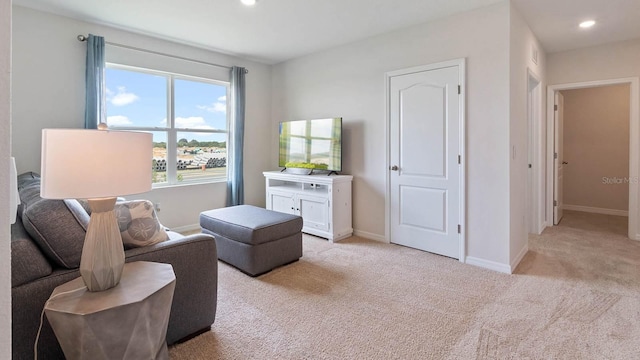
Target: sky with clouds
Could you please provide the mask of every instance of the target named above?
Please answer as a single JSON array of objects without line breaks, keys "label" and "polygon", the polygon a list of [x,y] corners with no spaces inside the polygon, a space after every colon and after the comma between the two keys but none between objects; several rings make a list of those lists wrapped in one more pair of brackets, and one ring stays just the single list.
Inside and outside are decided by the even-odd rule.
[{"label": "sky with clouds", "polygon": [[[107,122],[110,127],[124,126],[129,127],[158,127],[162,128],[167,126],[167,79],[162,76],[130,71],[121,69],[106,68],[106,82]],[[174,103],[175,123],[177,128],[190,129],[226,129],[226,87],[219,85],[183,79],[174,79]],[[178,138],[195,139],[199,141],[222,141],[226,140],[226,134],[216,134],[185,132],[178,132]],[[154,132],[154,141],[166,141],[166,132]]]}]

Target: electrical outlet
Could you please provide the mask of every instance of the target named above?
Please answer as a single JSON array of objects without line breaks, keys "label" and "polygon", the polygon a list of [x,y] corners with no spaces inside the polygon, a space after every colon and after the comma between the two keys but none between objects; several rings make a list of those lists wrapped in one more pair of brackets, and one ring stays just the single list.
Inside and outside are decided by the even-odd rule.
[{"label": "electrical outlet", "polygon": [[156,212],[160,212],[161,208],[160,207],[160,203],[154,203],[154,207]]}]

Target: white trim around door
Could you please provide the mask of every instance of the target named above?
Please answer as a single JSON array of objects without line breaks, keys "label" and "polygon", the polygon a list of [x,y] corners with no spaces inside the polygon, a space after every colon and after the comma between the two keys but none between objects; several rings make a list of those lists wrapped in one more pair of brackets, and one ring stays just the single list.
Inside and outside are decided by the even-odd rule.
[{"label": "white trim around door", "polygon": [[639,205],[640,159],[640,81],[638,77],[625,78],[552,85],[547,87],[547,177],[546,181],[547,187],[547,224],[553,224],[553,202],[554,162],[553,156],[555,135],[553,123],[554,117],[554,97],[557,91],[613,85],[630,84],[630,119],[629,138],[630,142],[629,167],[629,208],[628,237],[634,240],[640,240],[640,233],[638,217],[640,213]]},{"label": "white trim around door", "polygon": [[527,180],[527,191],[528,233],[541,234],[546,226],[545,187],[545,154],[546,148],[544,147],[545,131],[545,122],[543,117],[544,111],[542,103],[543,99],[542,91],[543,85],[538,75],[532,69],[527,68],[528,85],[527,90],[528,145],[529,169]]},{"label": "white trim around door", "polygon": [[458,71],[459,87],[459,117],[458,122],[459,133],[458,138],[460,161],[458,176],[459,178],[459,208],[458,219],[460,226],[460,230],[458,235],[459,247],[459,254],[458,258],[460,262],[465,262],[466,256],[466,156],[465,148],[466,136],[466,59],[461,58],[422,66],[420,66],[388,72],[385,75],[385,117],[386,123],[385,132],[386,148],[385,177],[386,181],[385,192],[385,242],[391,243],[390,218],[391,220],[391,207],[390,194],[391,190],[390,167],[392,166],[390,156],[390,152],[391,141],[390,137],[391,129],[390,102],[390,81],[392,77],[440,69],[444,68],[457,67]]}]

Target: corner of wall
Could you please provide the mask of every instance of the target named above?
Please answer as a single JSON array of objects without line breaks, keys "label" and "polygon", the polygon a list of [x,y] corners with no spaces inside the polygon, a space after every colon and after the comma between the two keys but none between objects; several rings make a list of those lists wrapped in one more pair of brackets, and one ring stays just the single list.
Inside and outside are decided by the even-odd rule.
[{"label": "corner of wall", "polygon": [[[508,103],[509,123],[509,230],[510,237],[509,244],[509,263],[511,268],[519,262],[526,252],[528,245],[528,225],[531,221],[531,217],[538,214],[538,198],[544,196],[535,185],[543,168],[538,164],[545,159],[540,153],[544,154],[544,115],[538,117],[537,121],[530,125],[528,112],[529,92],[528,88],[530,71],[540,78],[541,86],[545,75],[545,54],[540,43],[513,2],[509,1],[509,99]],[[531,197],[534,206],[528,206],[526,199],[532,191],[536,194]],[[538,139],[531,150],[528,144],[530,138]],[[533,167],[534,176],[529,176],[528,163]],[[541,106],[540,114],[545,114]]]},{"label": "corner of wall", "polygon": [[[6,204],[9,204],[9,182],[9,171],[0,171],[0,184],[4,184],[0,188],[0,204],[4,204],[0,209],[0,265],[0,358],[11,359],[11,262],[10,239],[9,209]],[[9,158],[11,151],[11,101],[11,51],[12,17],[11,0],[0,0],[0,135],[0,163],[5,169],[9,168]]]}]

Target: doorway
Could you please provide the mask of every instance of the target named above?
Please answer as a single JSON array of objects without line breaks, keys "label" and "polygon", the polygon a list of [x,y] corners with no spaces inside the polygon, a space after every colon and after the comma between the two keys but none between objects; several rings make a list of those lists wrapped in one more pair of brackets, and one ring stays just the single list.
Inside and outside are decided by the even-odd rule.
[{"label": "doorway", "polygon": [[387,149],[388,165],[386,206],[387,216],[387,238],[389,242],[439,254],[464,261],[464,236],[462,226],[464,222],[464,169],[462,158],[464,151],[464,59],[439,63],[386,73],[387,109],[387,126],[388,130]]},{"label": "doorway", "polygon": [[[599,180],[604,183],[606,178],[620,179],[620,181],[628,183],[628,237],[635,240],[640,240],[638,232],[638,174],[640,157],[638,153],[640,149],[640,119],[638,99],[639,89],[638,78],[628,78],[609,80],[549,86],[547,96],[547,205],[547,224],[557,224],[565,207],[562,200],[566,196],[561,187],[562,183],[558,183],[559,174],[567,175],[567,168],[574,174],[580,166],[582,172],[589,171],[589,164],[579,164],[580,156],[575,150],[568,155],[579,162],[572,163],[572,159],[566,158],[563,151],[562,141],[562,125],[558,130],[558,104],[562,112],[562,105],[556,101],[560,94],[571,90],[597,88],[615,85],[625,85],[629,95],[628,166],[628,178],[618,176],[614,174],[603,174]],[[567,210],[592,211],[598,211],[597,207],[581,207],[570,203],[576,201],[570,198]]]}]

